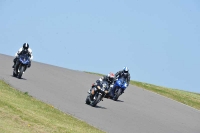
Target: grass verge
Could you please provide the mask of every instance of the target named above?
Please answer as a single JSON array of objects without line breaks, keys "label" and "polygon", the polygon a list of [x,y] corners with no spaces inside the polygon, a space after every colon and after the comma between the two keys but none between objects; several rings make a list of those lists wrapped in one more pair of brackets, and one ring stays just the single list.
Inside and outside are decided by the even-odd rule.
[{"label": "grass verge", "polygon": [[[167,97],[182,103],[197,109],[200,110],[200,94],[198,93],[189,92],[181,90],[180,90],[169,88],[158,86],[151,84],[135,81],[132,81],[131,79],[130,84],[131,84],[144,89],[151,91],[156,93]],[[86,73],[95,74],[100,76],[104,76],[102,74],[90,72],[86,72]]]},{"label": "grass verge", "polygon": [[64,113],[55,108],[51,105],[49,105],[33,98],[33,97],[29,96],[27,92],[23,93],[11,87],[6,83],[4,81],[0,80],[0,133],[102,133],[104,132],[84,122]]}]

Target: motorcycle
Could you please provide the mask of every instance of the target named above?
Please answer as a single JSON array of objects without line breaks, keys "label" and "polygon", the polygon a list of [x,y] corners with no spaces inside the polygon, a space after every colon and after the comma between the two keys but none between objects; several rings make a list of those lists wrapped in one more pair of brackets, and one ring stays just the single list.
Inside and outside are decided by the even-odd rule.
[{"label": "motorcycle", "polygon": [[102,81],[102,83],[99,83],[101,84],[94,86],[96,85],[92,85],[92,87],[95,91],[95,93],[96,94],[92,95],[90,89],[88,92],[89,94],[86,99],[86,104],[90,105],[89,104],[94,107],[101,101],[103,101],[103,97],[108,93],[109,86],[107,82],[106,81]]},{"label": "motorcycle", "polygon": [[112,90],[114,93],[113,100],[116,101],[117,101],[119,97],[124,91],[127,87],[127,85],[126,81],[123,77],[118,79],[117,79],[112,89],[114,90]]},{"label": "motorcycle", "polygon": [[15,65],[17,66],[13,69],[13,76],[19,78],[20,79],[21,78],[23,73],[24,73],[28,66],[30,62],[29,58],[27,54],[21,54],[23,55],[19,55],[18,64],[19,65]]}]

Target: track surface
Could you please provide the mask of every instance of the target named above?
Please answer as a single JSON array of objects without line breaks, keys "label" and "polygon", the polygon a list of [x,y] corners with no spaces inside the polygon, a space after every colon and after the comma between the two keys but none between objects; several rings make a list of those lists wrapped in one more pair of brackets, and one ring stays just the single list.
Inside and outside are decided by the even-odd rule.
[{"label": "track surface", "polygon": [[25,72],[21,80],[12,77],[12,73],[13,57],[1,54],[0,55],[0,78],[5,80],[5,81],[23,92],[27,92],[34,97],[42,101],[52,105],[62,111],[72,115],[106,132],[113,133],[200,133],[200,111],[151,92],[131,85],[127,89],[125,93],[119,98],[120,101],[116,102],[109,99],[105,99],[99,103],[97,108],[84,104],[87,94],[87,92],[93,82],[101,76],[99,76],[90,74],[79,71],[71,70],[37,62],[32,62],[32,67]]}]

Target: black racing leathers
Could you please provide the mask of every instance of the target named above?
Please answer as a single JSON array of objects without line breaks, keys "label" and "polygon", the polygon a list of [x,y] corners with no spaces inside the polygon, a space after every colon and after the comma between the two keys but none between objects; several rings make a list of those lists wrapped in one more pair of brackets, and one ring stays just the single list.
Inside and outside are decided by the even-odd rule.
[{"label": "black racing leathers", "polygon": [[130,78],[130,73],[124,74],[123,71],[118,71],[115,75],[116,79],[122,77],[124,77],[125,78],[128,86],[129,86]]},{"label": "black racing leathers", "polygon": [[104,76],[97,80],[96,83],[103,81],[107,81],[110,87],[111,83],[112,85],[115,79],[108,79],[110,78],[106,75],[107,76]]},{"label": "black racing leathers", "polygon": [[97,86],[101,84],[103,80],[104,81],[107,81],[108,82],[109,90],[107,91],[110,91],[112,89],[114,82],[115,79],[111,79],[113,80],[109,79],[109,77],[107,75],[102,77],[99,79],[95,81],[97,82],[93,84],[91,89],[90,92],[94,86]]}]

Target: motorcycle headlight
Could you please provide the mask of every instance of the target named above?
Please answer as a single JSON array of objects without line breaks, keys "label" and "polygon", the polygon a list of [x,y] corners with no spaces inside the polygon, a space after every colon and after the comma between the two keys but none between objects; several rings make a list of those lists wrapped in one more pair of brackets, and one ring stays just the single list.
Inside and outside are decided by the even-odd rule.
[{"label": "motorcycle headlight", "polygon": [[107,87],[106,86],[106,84],[103,84],[103,88]]},{"label": "motorcycle headlight", "polygon": [[105,91],[105,88],[103,86],[101,90],[104,91]]}]

